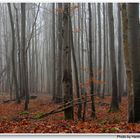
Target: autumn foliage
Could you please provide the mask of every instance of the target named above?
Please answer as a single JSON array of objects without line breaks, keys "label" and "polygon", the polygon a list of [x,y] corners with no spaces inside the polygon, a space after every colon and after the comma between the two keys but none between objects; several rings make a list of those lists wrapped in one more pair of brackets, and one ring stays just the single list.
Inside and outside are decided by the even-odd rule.
[{"label": "autumn foliage", "polygon": [[68,121],[64,120],[64,116],[63,112],[58,113],[53,115],[50,115],[41,119],[35,118],[35,116],[39,116],[41,114],[45,112],[48,112],[61,105],[55,104],[54,104],[49,96],[41,95],[43,96],[39,98],[31,101],[28,112],[24,112],[23,109],[24,103],[22,103],[18,105],[16,103],[12,102],[4,104],[0,104],[0,113],[1,111],[0,120],[0,133],[125,133],[140,132],[140,125],[138,124],[128,124],[127,121],[127,99],[128,98],[124,97],[121,105],[120,104],[120,109],[117,113],[108,112],[110,104],[109,105],[111,98],[109,97],[104,98],[106,99],[101,99],[97,97],[96,96],[95,100],[97,119],[93,121],[90,115],[91,110],[90,106],[90,102],[88,105],[86,114],[86,118],[85,122],[81,121],[79,121],[76,115],[77,113],[77,107],[75,107],[75,120],[73,121]]}]

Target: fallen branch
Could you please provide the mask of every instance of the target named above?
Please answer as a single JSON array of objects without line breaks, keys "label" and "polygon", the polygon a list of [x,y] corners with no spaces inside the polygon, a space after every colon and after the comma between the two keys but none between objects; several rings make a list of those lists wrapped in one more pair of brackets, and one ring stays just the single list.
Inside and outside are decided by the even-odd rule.
[{"label": "fallen branch", "polygon": [[[72,103],[67,105],[66,104],[64,108],[64,105],[61,106],[49,112],[43,114],[38,117],[38,119],[40,119],[48,116],[51,115],[61,112],[62,112],[66,109],[71,108],[69,107],[74,106],[84,103],[85,101],[80,101],[82,102],[77,102],[72,104]],[[88,100],[85,102],[90,102],[90,100]]]},{"label": "fallen branch", "polygon": [[[73,106],[75,106],[83,103],[87,103],[91,102],[91,97],[96,95],[93,95],[95,94],[91,95],[86,95],[81,98],[82,99],[79,103],[79,98],[76,99],[68,102],[66,103],[64,103],[60,106],[53,110],[52,110],[49,112],[43,114],[36,118],[39,119],[49,116],[50,115],[51,115],[61,112],[62,112],[67,109]],[[36,117],[33,117],[34,120]],[[84,99],[85,98],[87,99]]]}]

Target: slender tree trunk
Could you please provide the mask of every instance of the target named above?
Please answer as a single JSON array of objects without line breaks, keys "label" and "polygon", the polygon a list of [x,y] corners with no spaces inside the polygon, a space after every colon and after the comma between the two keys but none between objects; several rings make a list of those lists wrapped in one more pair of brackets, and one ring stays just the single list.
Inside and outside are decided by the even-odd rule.
[{"label": "slender tree trunk", "polygon": [[118,99],[121,104],[121,97],[124,90],[123,89],[124,84],[123,83],[123,77],[124,79],[123,74],[123,66],[122,51],[122,37],[121,22],[121,16],[120,9],[120,5],[118,2]]},{"label": "slender tree trunk", "polygon": [[52,16],[52,40],[53,54],[53,63],[52,76],[52,87],[53,101],[55,101],[56,97],[55,93],[56,95],[55,90],[55,83],[56,79],[54,78],[56,78],[55,67],[55,3],[53,3],[52,6],[53,13]]},{"label": "slender tree trunk", "polygon": [[114,38],[114,26],[113,11],[113,4],[111,3],[108,4],[108,8],[109,24],[109,31],[110,41],[109,39],[110,43],[110,57],[112,77],[112,99],[111,104],[110,111],[113,111],[114,112],[119,110],[118,99],[118,95],[117,80],[117,75],[116,68],[115,53]]},{"label": "slender tree trunk", "polygon": [[21,54],[22,58],[22,68],[23,84],[23,92],[25,95],[25,105],[24,109],[27,110],[28,110],[29,99],[29,95],[28,82],[28,66],[27,62],[28,63],[27,59],[26,46],[26,5],[25,3],[21,3],[21,46],[22,52],[21,50],[22,56]]},{"label": "slender tree trunk", "polygon": [[14,5],[16,4],[13,4],[16,12],[16,28],[17,26],[16,30],[17,38],[18,52],[18,61],[19,73],[19,77],[18,75],[19,79],[19,86],[20,96],[19,94],[20,98],[22,94],[20,93],[22,92],[21,89],[22,82],[21,75],[21,58],[20,60],[21,53],[20,55],[21,51],[20,53],[21,49],[20,42],[20,36],[19,23],[18,14],[18,10],[16,6]]},{"label": "slender tree trunk", "polygon": [[[84,15],[84,11],[83,2],[82,4],[82,8],[81,11],[82,9],[81,22],[81,61],[82,59],[81,63],[83,69],[84,67],[84,21],[83,23],[84,19],[83,21]],[[84,71],[82,71],[81,80],[82,83],[84,83]],[[81,92],[84,93],[84,91]]]},{"label": "slender tree trunk", "polygon": [[12,62],[13,74],[13,78],[15,87],[16,95],[16,102],[19,103],[20,103],[20,101],[18,89],[18,85],[16,72],[15,61],[15,44],[16,46],[15,41],[15,32],[13,18],[12,14],[11,7],[10,3],[8,3],[8,7],[10,19],[11,24],[12,36]]},{"label": "slender tree trunk", "polygon": [[92,4],[88,3],[89,17],[89,62],[90,60],[89,64],[90,66],[89,67],[90,71],[89,78],[92,79],[90,83],[90,90],[92,104],[91,102],[92,111],[91,116],[93,118],[97,117],[96,116],[95,111],[94,96],[94,90],[93,75],[93,69],[92,64],[93,66],[92,61],[92,26],[91,22],[92,24],[91,20],[92,22],[91,11],[91,5]]},{"label": "slender tree trunk", "polygon": [[[79,75],[79,83],[81,84],[82,83],[81,70],[81,49],[80,45],[81,47],[80,42],[80,33],[78,30],[78,37],[77,44],[78,42],[77,46],[78,44],[77,49],[78,53],[77,51],[78,55],[78,67],[79,73],[78,71]],[[79,31],[81,27],[80,24],[80,20],[81,16],[80,11],[80,2],[78,5],[79,9],[78,7],[78,29]],[[80,89],[80,92],[82,92],[82,89]]]},{"label": "slender tree trunk", "polygon": [[109,96],[111,92],[110,89],[110,88],[112,85],[110,81],[112,80],[110,80],[111,78],[110,71],[111,67],[110,69],[110,65],[109,52],[110,54],[109,45],[109,26],[108,22],[109,24],[108,17],[108,4],[106,4],[106,23],[105,27],[106,25],[106,30],[105,34],[106,38],[106,74],[107,88],[107,92]]},{"label": "slender tree trunk", "polygon": [[[58,69],[57,73],[57,77],[56,92],[56,102],[58,103],[62,102],[62,21],[63,19],[62,14],[63,13],[59,12],[58,17],[58,56],[57,69]],[[62,3],[58,3],[58,9],[62,9]]]},{"label": "slender tree trunk", "polygon": [[[98,66],[97,73],[100,73],[96,76],[98,76],[98,81],[101,81],[101,73],[98,72],[101,71],[101,60],[102,52],[101,39],[101,21],[100,8],[100,3],[98,3],[97,7],[98,5],[98,42],[99,46],[98,51]],[[98,86],[97,91],[98,95],[101,96],[101,92],[100,94],[101,90],[101,86],[99,83],[98,85],[97,88]]]},{"label": "slender tree trunk", "polygon": [[[103,51],[104,55],[103,66],[103,81],[106,82],[105,80],[106,72],[106,52],[107,48],[106,45],[107,47],[106,42],[106,36],[105,32],[107,31],[106,28],[105,22],[106,24],[105,20],[106,21],[105,5],[105,3],[103,3],[103,42],[104,40],[103,44],[104,48],[103,47],[104,53]],[[103,84],[102,96],[100,97],[104,98],[104,96],[106,89],[105,91],[106,85],[107,84]]]},{"label": "slender tree trunk", "polygon": [[[39,78],[38,74],[39,76],[38,72],[39,74],[38,65],[38,47],[37,40],[37,36],[35,36],[35,60],[36,64],[35,62],[36,68],[35,66],[36,72],[35,70],[36,75],[35,73],[36,77],[35,80],[36,86],[35,91],[37,95],[38,92],[38,82],[39,84],[38,79],[39,79],[38,76]],[[37,28],[35,24],[35,34],[37,34]]]},{"label": "slender tree trunk", "polygon": [[[80,103],[81,101],[81,97],[79,84],[78,73],[76,59],[74,47],[73,40],[72,28],[72,24],[70,20],[70,29],[71,27],[70,32],[71,33],[70,37],[71,41],[70,39],[71,43],[71,45],[73,60],[74,70],[75,76],[76,86],[76,90],[78,101]],[[82,108],[82,104],[78,104],[80,105],[78,105],[78,111],[77,116],[78,114],[78,119],[81,119]]]}]

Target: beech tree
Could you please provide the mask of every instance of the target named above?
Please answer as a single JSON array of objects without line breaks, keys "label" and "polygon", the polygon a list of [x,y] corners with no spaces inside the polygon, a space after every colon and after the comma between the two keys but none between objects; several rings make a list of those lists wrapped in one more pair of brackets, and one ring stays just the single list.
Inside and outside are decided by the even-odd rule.
[{"label": "beech tree", "polygon": [[[63,15],[61,11],[59,11],[58,16],[58,35],[57,33],[58,39],[58,53],[57,68],[57,74],[56,78],[57,76],[56,91],[56,99],[55,99],[57,103],[63,102],[62,101],[62,51],[63,47],[62,49],[63,41],[62,43],[63,35],[62,37],[63,33],[62,35],[63,29],[62,25],[63,21],[62,23],[63,17]],[[64,8],[62,7],[62,3],[59,3],[58,6],[59,10],[60,9]]]},{"label": "beech tree", "polygon": [[15,41],[15,32],[13,18],[12,14],[11,7],[10,3],[8,3],[8,7],[10,20],[11,24],[12,36],[12,61],[13,73],[14,85],[15,85],[16,99],[17,103],[20,103],[19,93],[18,90],[18,86],[17,75],[15,61],[15,44],[16,46]]},{"label": "beech tree", "polygon": [[110,3],[108,5],[108,12],[109,28],[109,34],[110,50],[110,58],[111,66],[112,82],[112,99],[111,104],[110,111],[118,111],[119,107],[118,102],[118,93],[117,82],[117,78],[116,65],[115,56],[114,37],[114,26],[113,11],[113,5],[114,4]]},{"label": "beech tree", "polygon": [[93,67],[92,60],[92,31],[91,33],[92,29],[92,27],[91,20],[92,22],[91,11],[91,5],[92,4],[88,3],[89,17],[89,67],[90,71],[89,78],[92,79],[90,83],[90,90],[92,105],[91,103],[92,110],[91,117],[94,118],[96,117],[95,111],[94,98],[94,91],[93,76],[93,72],[92,65]]},{"label": "beech tree", "polygon": [[[139,41],[139,4],[137,3],[132,4],[128,3],[128,51],[130,59],[130,64],[128,76],[131,76],[132,79],[131,83],[130,88],[132,88],[129,92],[128,100],[129,106],[129,115],[128,122],[139,122],[140,120],[139,106],[140,104],[139,97],[140,99],[139,91],[140,93],[140,61],[139,63],[140,57],[139,53],[140,51],[140,47],[138,43]],[[131,71],[131,75],[130,74]]]},{"label": "beech tree", "polygon": [[56,98],[55,84],[56,82],[55,83],[56,79],[55,64],[55,60],[56,62],[55,57],[55,47],[56,49],[55,40],[55,5],[53,2],[52,7],[52,12],[53,10],[52,17],[52,23],[53,21],[52,26],[52,41],[53,53],[52,51],[53,58],[53,62],[52,60],[53,64],[53,66],[52,64],[53,68],[52,71],[53,69],[52,76],[52,87],[53,99],[55,102]]},{"label": "beech tree", "polygon": [[22,88],[23,91],[22,92],[25,96],[25,108],[23,109],[28,110],[29,99],[29,95],[28,82],[28,66],[27,62],[28,62],[27,58],[26,47],[26,5],[25,3],[21,3],[21,61],[22,77],[22,81],[23,79],[22,85],[23,83]]},{"label": "beech tree", "polygon": [[[63,55],[63,86],[64,98],[64,102],[65,104],[72,101],[73,100],[73,96],[72,81],[72,77],[71,60],[71,51],[72,39],[70,39],[71,37],[72,28],[70,22],[71,19],[70,14],[70,5],[69,3],[65,3],[64,6],[63,20],[64,28],[64,32],[63,36],[64,38]],[[72,103],[69,104],[72,105],[64,110],[65,118],[66,119],[74,119],[73,108],[73,107]]]}]

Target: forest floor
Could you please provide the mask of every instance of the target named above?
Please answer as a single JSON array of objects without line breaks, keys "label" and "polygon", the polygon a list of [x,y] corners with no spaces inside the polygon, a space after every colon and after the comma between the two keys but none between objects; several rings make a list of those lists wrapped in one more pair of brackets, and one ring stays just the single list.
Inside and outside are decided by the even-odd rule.
[{"label": "forest floor", "polygon": [[[39,98],[30,101],[29,109],[28,113],[23,111],[24,106],[24,102],[21,102],[23,103],[17,105],[15,102],[3,103],[0,104],[0,133],[139,133],[140,131],[140,124],[128,124],[127,121],[127,97],[123,97],[122,102],[120,106],[120,110],[119,111],[115,113],[109,112],[109,106],[111,99],[112,98],[108,96],[104,98],[106,99],[101,99],[97,97],[95,98],[96,106],[96,117],[97,117],[94,121],[90,116],[91,112],[90,105],[92,104],[88,104],[85,122],[81,121],[79,121],[76,116],[74,121],[65,121],[63,112],[52,115],[50,115],[41,119],[33,119],[33,118],[36,114],[40,114],[44,112],[48,112],[54,109],[60,105],[56,104],[55,104],[51,101],[51,97],[43,95]],[[76,115],[76,106],[75,108],[75,117]]]}]

